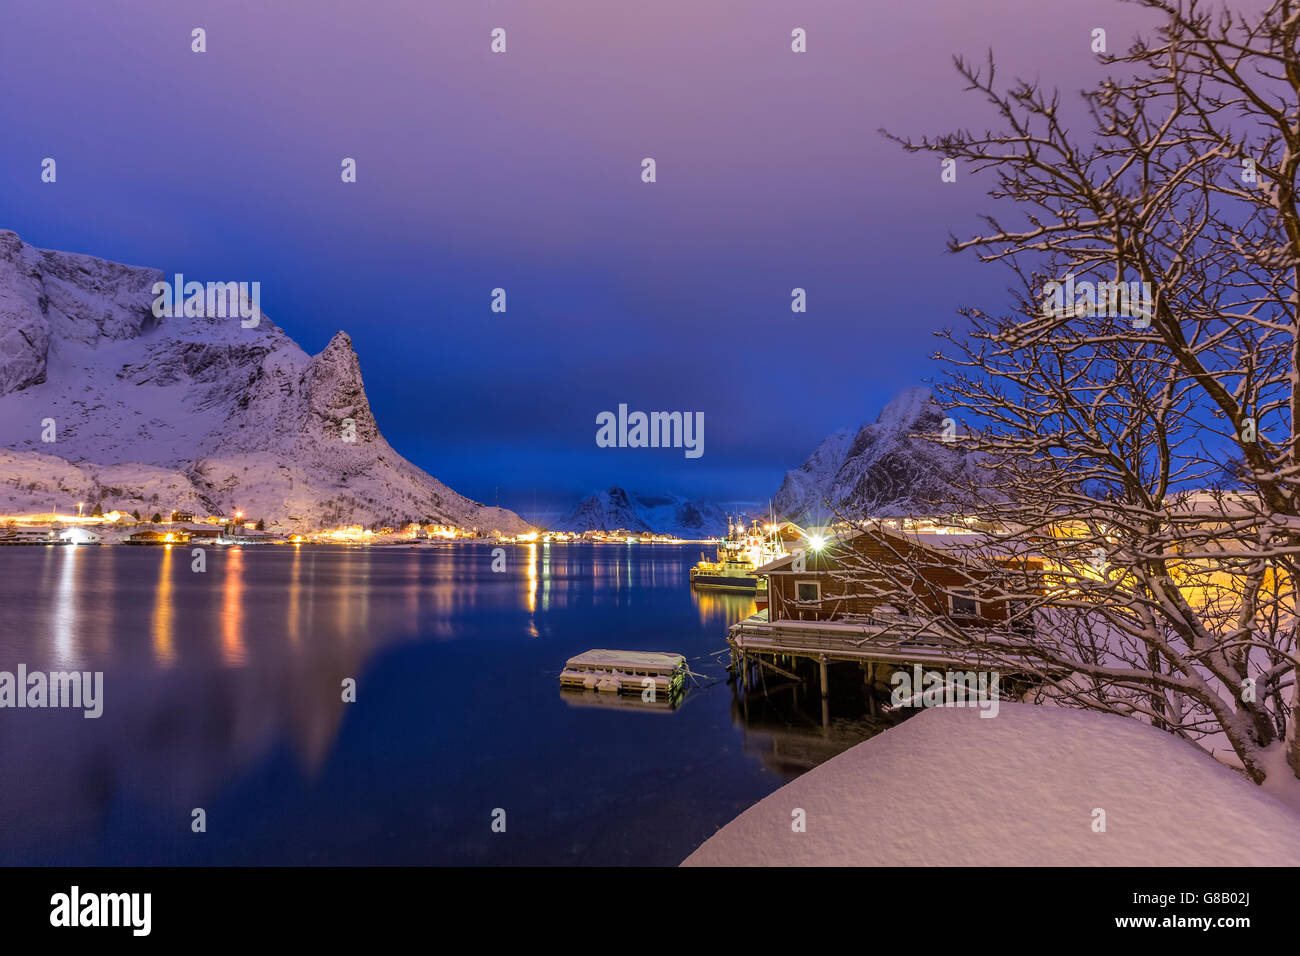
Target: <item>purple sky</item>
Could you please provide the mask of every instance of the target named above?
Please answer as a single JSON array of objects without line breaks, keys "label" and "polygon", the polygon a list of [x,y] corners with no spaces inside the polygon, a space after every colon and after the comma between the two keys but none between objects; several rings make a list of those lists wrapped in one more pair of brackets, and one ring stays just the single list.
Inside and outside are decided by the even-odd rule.
[{"label": "purple sky", "polygon": [[[305,0],[7,0],[0,45],[0,223],[32,243],[213,279],[261,281],[263,309],[309,352],[318,352],[338,328],[352,334],[380,428],[400,451],[460,492],[536,516],[607,485],[762,501],[829,431],[871,419],[891,394],[932,374],[933,329],[955,323],[962,304],[994,310],[1005,300],[1006,273],[943,252],[947,233],[975,230],[986,186],[968,175],[943,185],[936,159],[906,155],[875,132],[933,133],[992,119],[953,74],[950,56],[995,50],[1003,78],[1037,76],[1071,94],[1102,74],[1088,48],[1091,29],[1104,26],[1115,50],[1148,18],[1125,4],[1019,0],[913,0],[896,5],[824,0],[663,0],[642,4],[595,0],[422,2]],[[596,448],[595,414],[623,402],[632,408],[705,412],[705,456],[691,461],[680,450]],[[808,289],[809,313],[791,314],[790,289]],[[340,183],[341,157],[358,159],[359,182]],[[39,182],[42,157],[58,159],[58,184]],[[508,30],[508,53],[489,53],[490,30]],[[509,312],[489,312],[489,292],[507,288]],[[790,52],[790,30],[807,29],[809,53]],[[658,183],[640,182],[642,157],[657,159]],[[190,52],[190,30],[207,29],[208,53]]]}]

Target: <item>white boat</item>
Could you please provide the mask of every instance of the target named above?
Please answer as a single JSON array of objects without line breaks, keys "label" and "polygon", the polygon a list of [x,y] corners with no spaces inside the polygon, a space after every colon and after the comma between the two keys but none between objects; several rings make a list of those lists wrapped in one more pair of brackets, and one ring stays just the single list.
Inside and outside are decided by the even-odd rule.
[{"label": "white boat", "polygon": [[728,535],[718,542],[717,561],[707,561],[701,554],[701,560],[690,569],[690,584],[695,588],[710,590],[756,592],[758,600],[765,605],[766,599],[766,579],[754,573],[757,568],[785,555],[784,547],[773,525],[768,525],[766,531],[754,520],[747,532],[742,518],[734,521],[728,516]]}]

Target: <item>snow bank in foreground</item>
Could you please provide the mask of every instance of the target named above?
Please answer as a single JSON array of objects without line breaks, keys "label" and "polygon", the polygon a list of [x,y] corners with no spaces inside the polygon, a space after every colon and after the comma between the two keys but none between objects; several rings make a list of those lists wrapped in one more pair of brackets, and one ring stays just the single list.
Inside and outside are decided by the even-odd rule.
[{"label": "snow bank in foreground", "polygon": [[[932,709],[856,746],[783,787],[737,817],[695,851],[682,865],[1293,865],[1300,857],[1300,815],[1189,744],[1134,720],[1087,712],[1002,702],[997,718],[980,718],[978,709]],[[806,811],[806,832],[792,832],[795,809]],[[1093,832],[1094,809],[1105,810],[1106,832]]]}]

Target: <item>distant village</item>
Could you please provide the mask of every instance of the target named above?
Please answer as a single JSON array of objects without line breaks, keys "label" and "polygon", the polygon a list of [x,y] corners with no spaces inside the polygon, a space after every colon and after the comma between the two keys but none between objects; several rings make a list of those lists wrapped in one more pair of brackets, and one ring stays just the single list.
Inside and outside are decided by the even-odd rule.
[{"label": "distant village", "polygon": [[146,516],[138,512],[104,511],[98,506],[88,513],[78,503],[76,513],[53,510],[49,512],[0,516],[0,545],[93,545],[106,544],[165,545],[198,542],[221,544],[285,544],[302,542],[305,538],[274,525],[268,528],[263,520],[246,519],[242,512],[236,511],[233,516],[211,515],[197,516],[190,512],[174,511]]},{"label": "distant village", "polygon": [[74,513],[57,511],[0,516],[0,546],[29,545],[115,545],[166,546],[182,544],[244,545],[313,544],[394,545],[473,539],[510,543],[593,542],[628,543],[651,542],[675,543],[682,540],[668,535],[647,534],[623,529],[613,531],[559,532],[534,530],[511,537],[443,524],[410,522],[400,526],[380,525],[355,525],[298,534],[235,510],[233,515],[201,515],[177,510],[145,516],[141,512],[105,511],[99,506],[87,513],[82,502]]}]

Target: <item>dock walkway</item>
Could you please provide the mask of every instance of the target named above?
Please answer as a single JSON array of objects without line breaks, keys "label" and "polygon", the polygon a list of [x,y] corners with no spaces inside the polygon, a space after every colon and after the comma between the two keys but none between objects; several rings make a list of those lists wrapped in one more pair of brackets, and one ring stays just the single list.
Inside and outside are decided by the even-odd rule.
[{"label": "dock walkway", "polygon": [[914,665],[961,670],[1004,668],[1022,660],[1025,672],[1041,672],[1043,664],[1015,651],[1020,633],[989,627],[972,628],[970,640],[959,640],[938,631],[931,621],[899,614],[846,615],[830,621],[770,621],[764,610],[730,627],[727,639],[731,650],[731,670],[745,703],[757,688],[767,694],[766,670],[802,685],[805,678],[799,674],[799,662],[805,660],[816,662],[822,699],[823,726],[828,722],[828,665],[839,662],[858,664],[868,685],[885,680],[892,669]]}]

